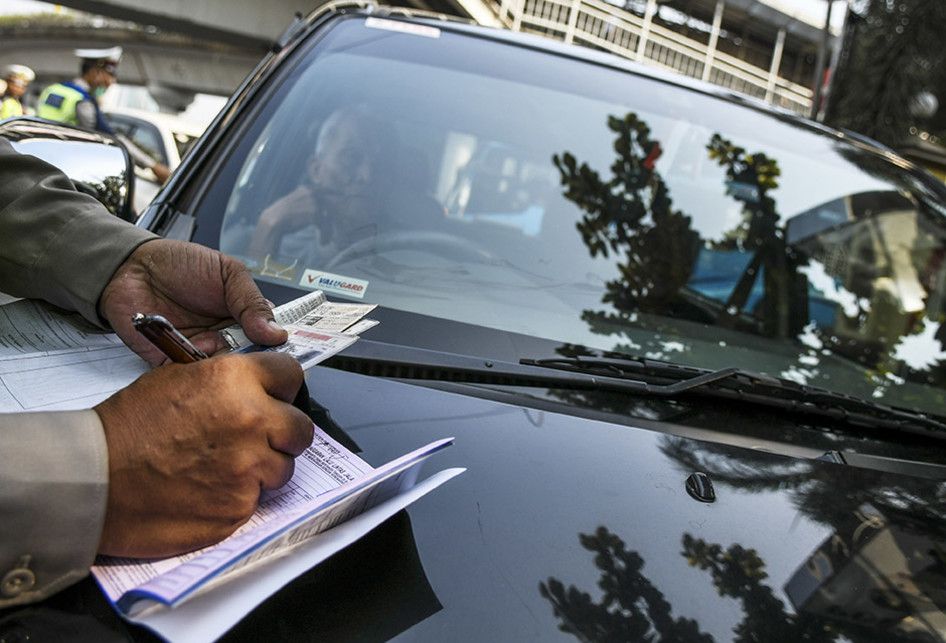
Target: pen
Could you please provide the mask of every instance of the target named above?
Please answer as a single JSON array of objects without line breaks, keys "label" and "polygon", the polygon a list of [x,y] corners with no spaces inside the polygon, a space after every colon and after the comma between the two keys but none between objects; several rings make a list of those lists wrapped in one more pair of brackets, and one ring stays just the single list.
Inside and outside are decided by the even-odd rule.
[{"label": "pen", "polygon": [[145,315],[137,312],[132,318],[132,322],[136,330],[140,333],[175,363],[191,363],[208,357],[205,353],[196,347],[165,318],[160,315]]},{"label": "pen", "polygon": [[[132,318],[133,327],[171,360],[177,363],[192,363],[202,359],[207,359],[208,355],[195,346],[190,340],[181,333],[162,315],[136,313]],[[305,379],[302,384],[292,404],[309,415],[309,395]]]}]

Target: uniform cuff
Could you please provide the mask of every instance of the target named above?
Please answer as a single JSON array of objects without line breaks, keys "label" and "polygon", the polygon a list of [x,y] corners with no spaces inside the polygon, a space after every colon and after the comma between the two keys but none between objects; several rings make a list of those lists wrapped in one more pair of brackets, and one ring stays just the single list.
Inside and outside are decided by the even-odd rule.
[{"label": "uniform cuff", "polygon": [[0,607],[39,601],[85,577],[96,555],[104,523],[108,490],[108,463],[107,446],[101,421],[94,409],[85,411],[9,414],[0,415],[0,455],[4,464],[0,471],[0,576]]}]

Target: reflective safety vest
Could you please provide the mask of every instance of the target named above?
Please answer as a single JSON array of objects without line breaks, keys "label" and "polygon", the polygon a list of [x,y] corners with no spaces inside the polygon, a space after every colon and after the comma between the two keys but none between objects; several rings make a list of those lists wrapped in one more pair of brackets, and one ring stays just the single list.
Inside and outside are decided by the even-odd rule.
[{"label": "reflective safety vest", "polygon": [[46,88],[40,96],[36,112],[37,117],[53,121],[65,123],[70,125],[77,126],[76,105],[80,102],[88,99],[87,95],[74,88],[58,82]]},{"label": "reflective safety vest", "polygon": [[22,106],[19,100],[11,96],[2,99],[0,103],[0,120],[23,115],[23,111]]}]

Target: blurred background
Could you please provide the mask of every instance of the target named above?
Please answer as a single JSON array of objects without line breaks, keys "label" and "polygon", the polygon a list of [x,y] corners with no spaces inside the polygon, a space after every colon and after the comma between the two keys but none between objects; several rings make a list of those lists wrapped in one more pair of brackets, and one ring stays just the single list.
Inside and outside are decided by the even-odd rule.
[{"label": "blurred background", "polygon": [[[717,85],[724,90],[876,139],[946,179],[946,110],[942,109],[946,80],[941,33],[946,23],[946,2],[939,0],[566,0],[394,0],[398,6],[456,16],[483,24],[531,33],[613,53],[636,62]],[[26,0],[5,0],[0,11],[0,68],[12,64],[26,65],[36,74],[21,101],[27,114],[32,112],[44,87],[78,76],[76,48],[123,48],[118,80],[100,100],[111,125],[172,170],[264,52],[299,13],[305,14],[322,4],[315,0],[207,0],[197,3],[174,0],[75,0],[56,4]]]}]

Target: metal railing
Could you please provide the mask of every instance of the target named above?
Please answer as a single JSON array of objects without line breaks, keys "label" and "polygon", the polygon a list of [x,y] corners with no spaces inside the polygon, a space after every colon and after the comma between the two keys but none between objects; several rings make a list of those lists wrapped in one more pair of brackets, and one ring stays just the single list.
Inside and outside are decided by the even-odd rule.
[{"label": "metal railing", "polygon": [[743,94],[749,95],[802,114],[809,114],[814,93],[810,88],[797,84],[684,36],[601,0],[485,0],[503,24],[513,30],[534,33],[607,51],[640,62],[705,80]]}]

